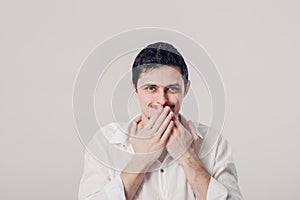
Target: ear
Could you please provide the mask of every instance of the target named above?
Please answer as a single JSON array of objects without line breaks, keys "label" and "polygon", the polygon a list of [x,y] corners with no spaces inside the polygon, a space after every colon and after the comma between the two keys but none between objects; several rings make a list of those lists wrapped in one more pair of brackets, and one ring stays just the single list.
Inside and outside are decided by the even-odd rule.
[{"label": "ear", "polygon": [[135,96],[137,96],[137,91],[134,84],[132,80],[130,82],[131,88]]},{"label": "ear", "polygon": [[188,79],[184,93],[184,95],[185,97],[188,93],[191,83],[190,79],[189,81]]}]

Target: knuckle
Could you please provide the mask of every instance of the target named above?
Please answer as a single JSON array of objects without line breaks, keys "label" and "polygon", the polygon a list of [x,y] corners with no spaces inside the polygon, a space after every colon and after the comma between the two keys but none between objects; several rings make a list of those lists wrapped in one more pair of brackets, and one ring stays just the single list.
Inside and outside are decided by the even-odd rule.
[{"label": "knuckle", "polygon": [[162,139],[160,139],[159,142],[160,145],[164,145],[165,141]]},{"label": "knuckle", "polygon": [[144,130],[148,131],[151,130],[151,126],[149,124],[145,126],[144,129]]}]

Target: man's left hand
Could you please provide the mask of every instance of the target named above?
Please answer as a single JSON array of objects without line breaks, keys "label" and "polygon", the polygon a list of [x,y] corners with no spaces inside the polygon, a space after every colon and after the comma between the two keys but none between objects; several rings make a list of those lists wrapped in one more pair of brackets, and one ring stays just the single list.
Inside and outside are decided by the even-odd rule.
[{"label": "man's left hand", "polygon": [[189,156],[195,156],[196,147],[199,140],[199,137],[196,132],[195,128],[190,120],[187,124],[187,130],[180,122],[177,117],[174,117],[174,122],[175,126],[173,127],[173,131],[170,137],[169,138],[167,145],[167,150],[172,157],[180,163],[185,161],[185,159]]}]

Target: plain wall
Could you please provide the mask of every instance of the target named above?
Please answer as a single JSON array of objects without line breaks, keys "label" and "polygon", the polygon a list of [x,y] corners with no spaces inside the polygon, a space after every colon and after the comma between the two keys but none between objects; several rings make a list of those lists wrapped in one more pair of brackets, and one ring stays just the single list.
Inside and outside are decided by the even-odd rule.
[{"label": "plain wall", "polygon": [[83,60],[94,47],[109,37],[125,30],[141,27],[161,27],[180,31],[203,45],[218,67],[226,89],[226,117],[223,133],[231,144],[238,170],[240,186],[245,199],[277,200],[286,199],[296,199],[300,197],[298,186],[300,162],[298,158],[300,142],[299,113],[300,109],[299,79],[300,25],[299,3],[295,1],[269,1],[265,0],[247,1],[196,1],[186,2],[174,0],[170,1],[65,1],[19,1],[0,1],[0,95],[0,199],[39,199],[48,200],[59,199],[70,200],[77,199],[78,187],[83,168],[83,147],[76,133],[72,112],[72,91],[76,75]]}]

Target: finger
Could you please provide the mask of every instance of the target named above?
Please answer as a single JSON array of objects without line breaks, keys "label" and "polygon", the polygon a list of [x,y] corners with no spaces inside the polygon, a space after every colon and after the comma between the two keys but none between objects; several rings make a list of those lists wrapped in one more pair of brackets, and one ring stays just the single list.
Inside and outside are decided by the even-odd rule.
[{"label": "finger", "polygon": [[139,115],[137,116],[133,119],[134,123],[135,121],[137,126],[136,129],[136,134],[140,131],[141,127],[141,123],[140,123],[142,119],[142,115]]},{"label": "finger", "polygon": [[151,114],[150,119],[147,125],[145,126],[148,128],[152,128],[154,124],[162,112],[163,110],[162,106],[156,106],[158,107],[154,107],[150,108],[150,112]]},{"label": "finger", "polygon": [[174,119],[173,117],[174,124],[176,127],[180,127],[181,125],[180,121],[179,121],[178,117],[174,116]]},{"label": "finger", "polygon": [[162,123],[160,127],[157,128],[159,128],[157,132],[157,137],[158,137],[160,138],[168,126],[174,115],[174,114],[173,112],[169,112],[169,113]]},{"label": "finger", "polygon": [[198,135],[196,130],[191,120],[188,122],[188,127],[195,141],[196,140],[198,139]]},{"label": "finger", "polygon": [[158,109],[160,105],[156,104],[151,104],[150,107],[156,109]]},{"label": "finger", "polygon": [[142,115],[139,115],[137,116],[132,120],[138,123],[141,121],[142,117]]},{"label": "finger", "polygon": [[143,124],[139,122],[138,124],[137,122],[137,131],[136,129],[137,133],[138,135],[138,132],[142,130],[143,128]]},{"label": "finger", "polygon": [[168,140],[170,136],[170,135],[172,132],[174,126],[174,122],[173,121],[169,121],[171,122],[169,123],[167,128],[163,134],[161,138],[162,143],[165,144]]},{"label": "finger", "polygon": [[137,123],[136,121],[132,121],[131,125],[129,129],[129,135],[131,136],[135,136],[136,135]]},{"label": "finger", "polygon": [[[166,122],[166,126],[163,128],[165,129],[169,123],[169,122],[172,118],[172,117],[168,119],[166,119],[170,116],[168,115],[173,112],[170,112],[171,110],[169,106],[166,106],[163,111],[158,118],[154,124],[152,128],[153,131],[155,132],[160,129],[160,128],[164,122]],[[172,114],[170,115],[174,116]]]},{"label": "finger", "polygon": [[[135,122],[137,126],[138,126],[142,119],[142,115],[137,115],[137,116],[133,118],[132,123],[130,125],[131,127],[133,122]],[[129,128],[129,130],[130,130],[130,129]]]},{"label": "finger", "polygon": [[158,104],[151,104],[150,103],[149,108],[150,106],[149,111],[148,117],[149,121],[150,119],[156,112],[161,111],[163,110],[163,106],[162,106]]}]

